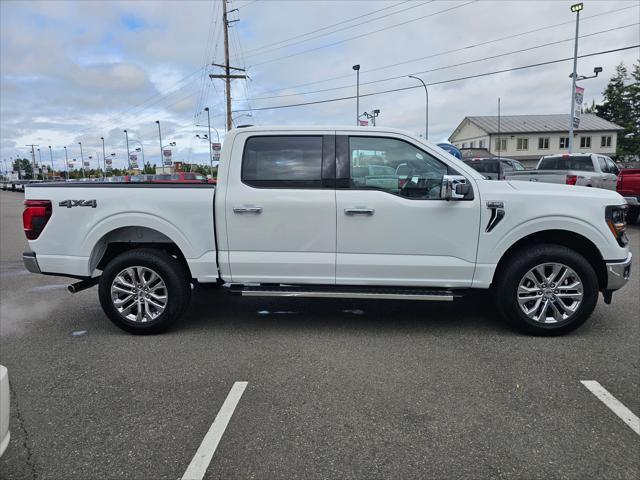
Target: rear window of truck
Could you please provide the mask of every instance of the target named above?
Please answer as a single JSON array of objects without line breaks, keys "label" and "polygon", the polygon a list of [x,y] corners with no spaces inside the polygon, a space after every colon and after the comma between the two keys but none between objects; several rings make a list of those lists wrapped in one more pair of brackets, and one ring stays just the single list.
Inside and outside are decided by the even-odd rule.
[{"label": "rear window of truck", "polygon": [[541,170],[569,170],[590,171],[594,171],[593,161],[590,156],[585,155],[583,156],[556,156],[546,157],[542,159],[538,168]]},{"label": "rear window of truck", "polygon": [[498,161],[492,160],[466,160],[465,163],[477,171],[481,173],[500,173],[500,166]]}]

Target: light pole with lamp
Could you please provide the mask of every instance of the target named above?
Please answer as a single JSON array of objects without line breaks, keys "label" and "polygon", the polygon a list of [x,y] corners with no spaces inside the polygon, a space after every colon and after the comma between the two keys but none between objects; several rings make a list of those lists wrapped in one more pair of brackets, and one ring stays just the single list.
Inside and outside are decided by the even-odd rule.
[{"label": "light pole with lamp", "polygon": [[159,137],[160,153],[160,164],[163,168],[164,166],[163,157],[162,144],[161,129],[159,120],[156,120],[155,122],[158,126]]},{"label": "light pole with lamp", "polygon": [[69,179],[69,170],[68,157],[67,148],[68,147],[64,146],[65,156],[65,165],[67,176],[67,182]]},{"label": "light pole with lamp", "polygon": [[213,154],[211,140],[211,130],[210,115],[210,111],[209,107],[205,107],[203,110],[207,112],[208,128],[208,140],[210,156],[210,171],[212,178],[213,176]]},{"label": "light pole with lamp", "polygon": [[50,160],[52,168],[52,176],[53,178],[54,168],[54,164],[52,154],[52,148],[49,144],[48,149],[49,147],[50,156]]},{"label": "light pole with lamp", "polygon": [[81,171],[82,169],[83,179],[85,176],[85,170],[82,146],[82,144],[83,143],[79,142],[78,143],[80,147],[81,159]]},{"label": "light pole with lamp", "polygon": [[131,170],[130,156],[129,143],[128,136],[128,132],[126,129],[124,130],[126,142],[127,156],[127,166],[128,170]]},{"label": "light pole with lamp", "polygon": [[104,137],[100,137],[102,142],[103,158],[104,169],[104,173],[105,177],[107,176],[106,165],[106,157],[105,146],[105,142]]},{"label": "light pole with lamp", "polygon": [[408,78],[412,78],[417,80],[421,82],[424,88],[426,97],[425,112],[425,139],[428,140],[428,107],[429,99],[427,86],[425,82],[420,78],[409,74]]},{"label": "light pole with lamp", "polygon": [[42,169],[42,173],[43,179],[44,181],[44,166],[42,162],[41,154],[41,150],[39,148],[37,149],[39,160],[40,168]]},{"label": "light pole with lamp", "polygon": [[570,114],[569,123],[569,139],[568,152],[570,155],[573,151],[573,142],[575,111],[576,84],[577,78],[577,61],[578,45],[579,23],[580,12],[583,8],[583,3],[579,3],[570,6],[571,12],[576,13],[576,23],[574,47],[573,70],[571,77],[572,78]]},{"label": "light pole with lamp", "polygon": [[359,110],[359,76],[360,66],[359,64],[352,66],[352,69],[356,71],[357,81],[356,103],[356,126],[359,126],[359,115],[360,117]]}]

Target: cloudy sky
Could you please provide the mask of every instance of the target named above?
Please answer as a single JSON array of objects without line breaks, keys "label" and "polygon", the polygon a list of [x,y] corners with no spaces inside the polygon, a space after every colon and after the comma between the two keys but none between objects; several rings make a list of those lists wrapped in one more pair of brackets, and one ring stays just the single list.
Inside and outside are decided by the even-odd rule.
[{"label": "cloudy sky", "polygon": [[[361,111],[381,110],[377,125],[401,128],[417,134],[424,132],[424,88],[406,75],[420,75],[429,85],[430,140],[444,140],[466,115],[496,115],[499,96],[503,114],[569,113],[571,61],[467,79],[460,78],[572,57],[575,16],[565,1],[459,1],[397,0],[393,1],[229,0],[230,20],[230,45],[233,66],[245,68],[250,80],[234,80],[232,91],[238,124],[354,124],[356,108],[354,99],[275,109],[271,108],[355,96],[355,64],[361,64]],[[126,161],[124,129],[129,130],[132,149],[143,143],[147,161],[159,162],[157,119],[161,121],[163,144],[175,140],[174,159],[206,163],[209,145],[194,136],[206,134],[204,107],[210,107],[212,125],[224,137],[224,89],[222,80],[209,80],[208,73],[223,73],[210,63],[224,63],[220,1],[0,1],[0,159],[28,155],[27,144],[39,144],[46,159],[51,144],[57,167],[64,157],[62,146],[68,146],[70,157],[79,157],[78,142],[82,142],[87,156],[101,151],[101,135],[106,139],[107,153],[117,153],[117,167]],[[579,55],[640,45],[640,1],[585,1],[581,15]],[[631,65],[640,55],[638,47],[579,59],[578,74],[589,74],[596,65],[605,69],[601,77],[583,82],[588,103],[600,101],[603,88],[619,62]],[[416,86],[388,94],[379,92]]]}]

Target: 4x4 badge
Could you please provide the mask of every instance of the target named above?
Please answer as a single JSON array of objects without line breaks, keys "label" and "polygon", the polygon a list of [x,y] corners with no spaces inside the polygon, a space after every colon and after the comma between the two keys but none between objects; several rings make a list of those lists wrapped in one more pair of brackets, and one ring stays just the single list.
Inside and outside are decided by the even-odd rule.
[{"label": "4x4 badge", "polygon": [[58,206],[63,207],[71,208],[74,207],[86,207],[97,208],[97,202],[94,198],[93,200],[67,200],[59,202]]}]

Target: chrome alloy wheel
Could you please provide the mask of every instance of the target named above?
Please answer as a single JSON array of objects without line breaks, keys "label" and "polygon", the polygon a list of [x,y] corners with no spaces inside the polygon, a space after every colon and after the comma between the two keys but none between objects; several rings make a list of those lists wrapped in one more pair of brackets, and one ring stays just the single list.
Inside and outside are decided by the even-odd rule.
[{"label": "chrome alloy wheel", "polygon": [[167,305],[168,293],[164,280],[154,271],[148,267],[138,266],[132,266],[121,271],[113,280],[110,291],[112,303],[120,315],[127,320],[134,322],[148,322],[154,320],[163,313]]},{"label": "chrome alloy wheel", "polygon": [[536,266],[527,272],[522,278],[518,286],[517,297],[520,308],[532,320],[539,323],[557,323],[567,319],[578,309],[582,302],[584,293],[582,281],[575,271],[563,264],[557,263],[545,263]]}]

